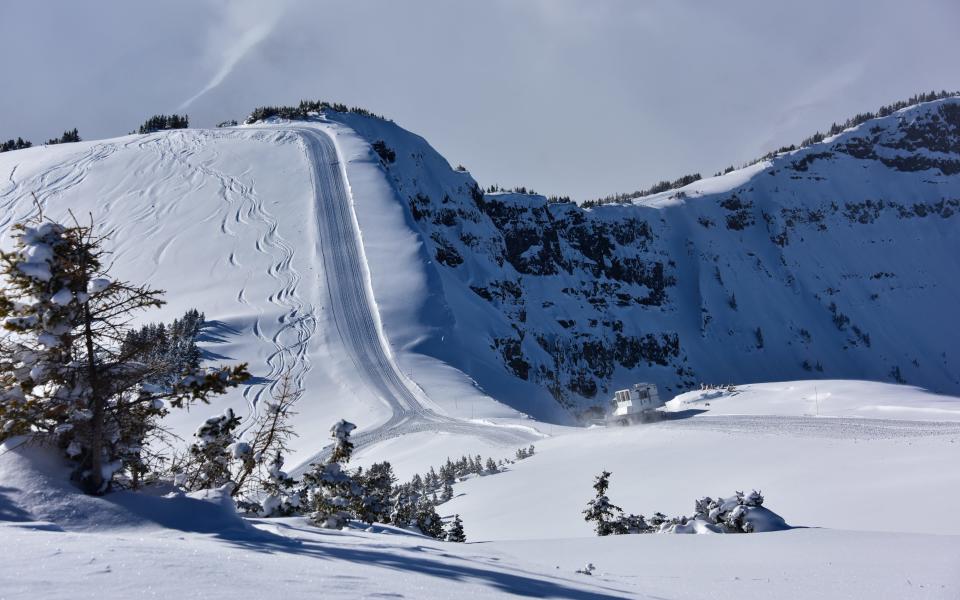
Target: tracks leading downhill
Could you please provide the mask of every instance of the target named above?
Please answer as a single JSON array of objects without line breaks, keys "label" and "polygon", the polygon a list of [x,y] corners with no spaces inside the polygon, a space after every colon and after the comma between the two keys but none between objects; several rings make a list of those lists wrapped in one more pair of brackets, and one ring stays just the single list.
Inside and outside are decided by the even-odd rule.
[{"label": "tracks leading downhill", "polygon": [[[536,436],[521,429],[474,423],[439,414],[423,391],[398,368],[383,332],[372,293],[369,274],[345,173],[332,138],[314,127],[290,128],[301,137],[311,166],[317,228],[319,232],[317,254],[322,260],[329,296],[329,304],[338,333],[356,368],[357,376],[392,412],[388,420],[375,428],[358,433],[352,438],[357,448],[398,436],[416,432],[439,431],[481,437],[504,445],[529,443]],[[300,474],[314,461],[324,458],[329,451],[328,447],[300,465],[293,473]]]}]

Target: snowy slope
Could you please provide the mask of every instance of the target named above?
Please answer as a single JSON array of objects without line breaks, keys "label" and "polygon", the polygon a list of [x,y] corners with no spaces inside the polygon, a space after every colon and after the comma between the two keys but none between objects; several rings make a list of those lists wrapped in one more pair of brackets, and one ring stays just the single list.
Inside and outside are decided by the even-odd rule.
[{"label": "snowy slope", "polygon": [[550,417],[543,390],[574,411],[605,404],[612,390],[641,379],[659,383],[667,393],[684,391],[702,382],[761,381],[817,377],[903,381],[951,394],[960,390],[955,349],[960,323],[951,313],[960,295],[957,224],[960,196],[960,101],[949,99],[914,106],[866,123],[819,143],[740,170],[626,205],[608,205],[588,210],[531,195],[511,193],[480,194],[468,173],[455,171],[421,139],[391,124],[357,115],[333,115],[369,141],[384,140],[397,159],[383,166],[430,258],[424,279],[433,292],[421,310],[435,329],[416,344],[417,352],[441,358],[472,376],[492,395],[537,416]]},{"label": "snowy slope", "polygon": [[[280,375],[289,371],[308,395],[298,408],[297,460],[305,462],[326,446],[326,426],[340,416],[358,423],[363,445],[409,434],[411,444],[486,453],[537,441],[546,431],[524,415],[559,423],[585,409],[602,410],[612,389],[641,379],[657,382],[668,397],[704,381],[719,383],[822,377],[904,381],[950,394],[960,389],[953,351],[960,321],[949,317],[959,294],[955,203],[960,199],[957,100],[944,100],[911,107],[796,152],[631,205],[585,209],[524,194],[482,194],[468,172],[454,170],[426,141],[383,119],[333,111],[308,122],[273,122],[215,130],[184,130],[24,150],[0,155],[0,244],[11,223],[32,213],[34,191],[49,216],[92,213],[111,231],[118,275],[167,289],[171,305],[143,319],[168,319],[197,306],[212,320],[204,345],[214,359],[249,361],[257,378],[254,385],[199,413],[174,413],[171,424],[185,438],[206,414],[230,405],[247,415]],[[381,160],[370,146],[378,140],[395,152],[395,161]]]},{"label": "snowy slope", "polygon": [[[638,380],[656,381],[669,396],[700,384],[819,378],[897,380],[952,394],[960,390],[954,347],[960,321],[949,316],[959,294],[956,222],[960,195],[957,100],[949,99],[907,108],[804,149],[629,205],[586,209],[516,193],[481,194],[469,173],[453,169],[425,140],[383,119],[333,111],[309,123],[274,122],[212,131],[186,130],[10,152],[0,157],[0,231],[32,211],[34,191],[52,215],[93,213],[114,230],[118,273],[168,289],[171,306],[149,318],[172,317],[196,305],[216,322],[208,337],[211,353],[249,362],[267,383],[289,369],[313,398],[301,406],[302,421],[312,423],[343,415],[365,428],[396,425],[412,400],[451,422],[484,418],[517,424],[524,414],[559,423],[586,409],[603,409],[612,390]],[[334,299],[345,272],[352,296],[362,297],[363,348],[345,338],[345,304]],[[341,225],[326,232],[351,238],[345,245],[319,232],[336,213],[324,210],[331,184],[340,185]],[[325,262],[325,248],[356,248],[351,265],[341,274]],[[326,159],[309,131],[331,138],[339,164],[318,180]],[[390,367],[372,380],[358,360],[371,351]],[[489,432],[475,437],[479,449],[525,441]],[[369,147],[379,140],[396,153],[395,162],[381,160]],[[266,388],[259,384],[243,393],[250,408]],[[180,415],[177,431],[188,433],[198,418]],[[324,444],[301,439],[307,456]]]},{"label": "snowy slope", "polygon": [[[318,123],[310,126],[277,123],[244,129],[186,130],[6,153],[0,160],[4,183],[0,191],[0,231],[35,212],[34,192],[48,217],[66,218],[68,209],[81,217],[90,212],[111,236],[116,275],[167,290],[170,304],[161,311],[143,315],[144,320],[171,319],[192,306],[203,310],[211,322],[202,340],[213,361],[248,361],[256,378],[246,389],[193,412],[174,412],[168,421],[174,432],[187,439],[204,417],[229,405],[247,415],[280,376],[288,372],[306,395],[297,408],[297,459],[307,461],[328,444],[326,431],[333,421],[344,417],[360,425],[358,445],[412,433],[451,434],[471,453],[524,444],[538,437],[532,428],[466,422],[434,402],[402,369],[384,332],[380,311],[412,300],[408,289],[371,288],[370,264],[366,256],[347,176],[333,137],[339,134]],[[483,416],[520,418],[520,414],[488,398],[461,374],[435,361],[424,365],[446,389],[456,389],[464,405],[483,409]],[[379,178],[377,164],[367,159],[351,167],[351,179],[359,184]],[[391,238],[411,235],[400,228],[376,229],[377,223],[364,223],[367,236],[394,245]],[[392,266],[394,275],[416,281],[418,262]],[[362,201],[384,204],[375,191],[363,194]]]}]

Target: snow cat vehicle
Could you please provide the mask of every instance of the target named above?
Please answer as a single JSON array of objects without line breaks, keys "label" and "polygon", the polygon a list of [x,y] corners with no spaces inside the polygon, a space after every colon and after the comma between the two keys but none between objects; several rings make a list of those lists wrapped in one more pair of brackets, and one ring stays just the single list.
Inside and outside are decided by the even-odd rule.
[{"label": "snow cat vehicle", "polygon": [[663,412],[657,410],[666,404],[660,398],[656,384],[648,383],[637,383],[629,388],[621,390],[615,392],[613,401],[614,409],[606,418],[607,425],[626,425],[656,421],[662,419]]}]

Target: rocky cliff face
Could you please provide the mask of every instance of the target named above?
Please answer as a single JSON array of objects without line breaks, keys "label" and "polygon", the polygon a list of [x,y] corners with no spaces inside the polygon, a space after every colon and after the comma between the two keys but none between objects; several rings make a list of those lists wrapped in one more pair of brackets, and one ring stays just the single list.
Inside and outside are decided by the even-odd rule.
[{"label": "rocky cliff face", "polygon": [[446,314],[440,343],[428,349],[487,385],[500,374],[538,384],[563,405],[578,412],[606,404],[613,389],[638,381],[655,381],[667,392],[679,392],[699,384],[813,378],[859,378],[908,382],[941,391],[960,392],[960,363],[958,359],[960,280],[960,100],[948,99],[917,105],[865,123],[806,148],[779,155],[751,167],[627,204],[585,209],[571,203],[551,203],[541,196],[511,193],[483,193],[467,173],[454,170],[422,140],[397,128],[355,119],[349,124],[370,138],[382,139],[397,155],[383,166],[433,261]]}]

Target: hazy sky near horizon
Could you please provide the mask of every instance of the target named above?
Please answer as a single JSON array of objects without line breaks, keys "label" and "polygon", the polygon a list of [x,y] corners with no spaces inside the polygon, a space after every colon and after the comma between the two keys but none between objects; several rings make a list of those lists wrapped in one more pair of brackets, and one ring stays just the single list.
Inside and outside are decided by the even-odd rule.
[{"label": "hazy sky near horizon", "polygon": [[123,135],[154,113],[187,112],[193,126],[209,126],[232,117],[241,120],[258,104],[293,104],[306,97],[364,106],[427,138],[453,164],[464,163],[481,184],[524,185],[546,194],[564,194],[583,199],[645,187],[659,180],[699,171],[705,175],[795,141],[848,116],[930,89],[960,89],[960,3],[955,0],[809,0],[804,2],[639,0],[271,0],[175,0],[152,2],[121,0],[0,2],[0,67],[5,84],[0,95],[0,138],[22,136],[38,143],[76,126],[85,140]]}]

